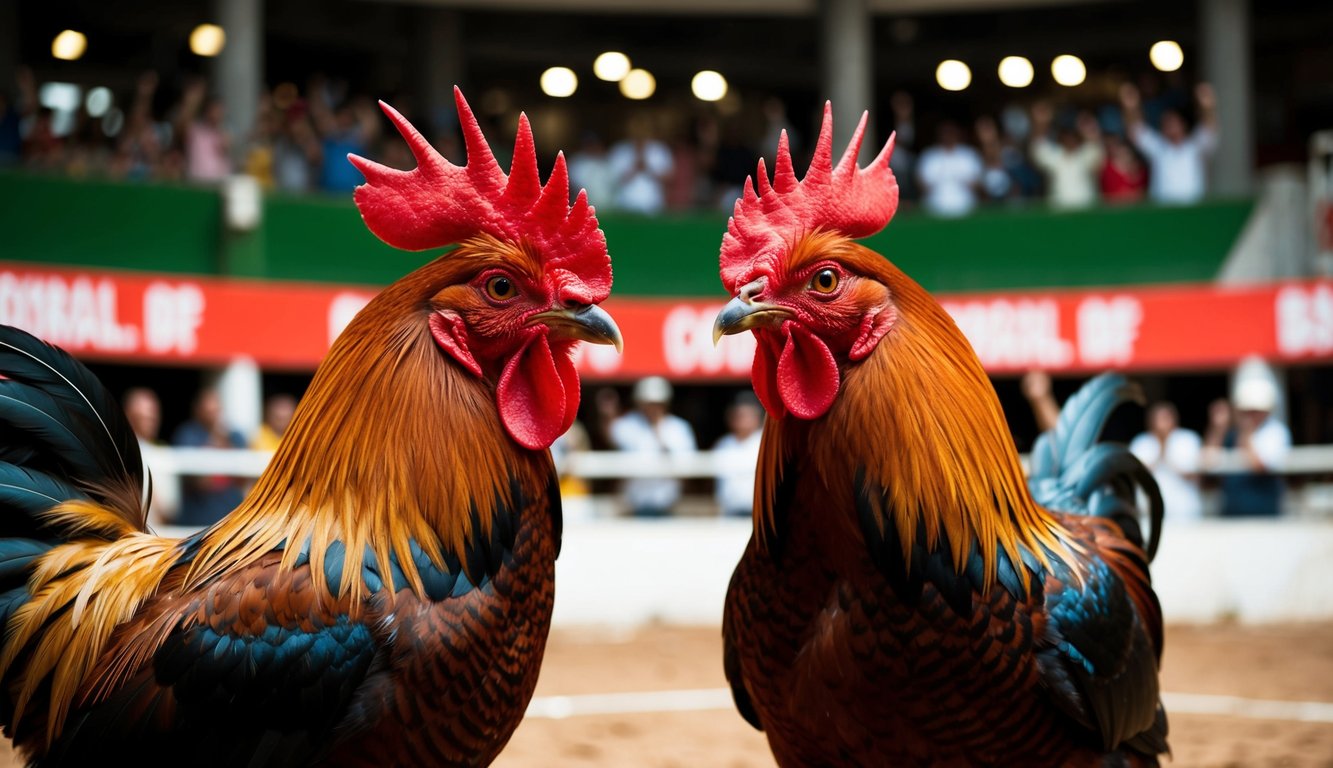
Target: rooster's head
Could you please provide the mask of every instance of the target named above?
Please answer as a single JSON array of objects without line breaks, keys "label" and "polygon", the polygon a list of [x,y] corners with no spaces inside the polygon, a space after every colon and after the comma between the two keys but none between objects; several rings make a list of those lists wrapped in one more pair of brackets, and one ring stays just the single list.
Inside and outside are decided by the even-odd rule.
[{"label": "rooster's head", "polygon": [[839,163],[833,165],[831,105],[826,105],[823,124],[810,167],[802,181],[796,179],[785,131],[780,140],[772,184],[760,159],[756,177],[758,193],[748,179],[721,247],[721,279],[734,298],[716,318],[715,337],[753,329],[758,342],[753,374],[754,389],[771,415],[780,418],[789,413],[804,420],[824,415],[837,397],[843,367],[867,357],[898,320],[895,278],[902,275],[880,256],[852,240],[874,234],[886,225],[897,209],[898,187],[889,165],[893,137],[867,168],[858,168],[857,159],[867,123],[864,115]]},{"label": "rooster's head", "polygon": [[579,379],[570,355],[577,340],[621,346],[620,332],[611,317],[597,306],[608,297],[613,279],[605,238],[582,190],[571,207],[566,161],[559,155],[545,187],[540,182],[532,133],[526,116],[521,116],[509,175],[501,170],[460,90],[454,89],[467,153],[466,166],[455,166],[443,157],[393,108],[381,105],[413,152],[418,166],[410,171],[395,170],[353,155],[349,157],[368,180],[355,191],[355,201],[369,229],[389,245],[414,251],[458,243],[458,247],[391,288],[412,319],[427,329],[444,357],[493,386],[502,424],[515,441],[531,450],[545,449],[573,423],[579,403]]}]

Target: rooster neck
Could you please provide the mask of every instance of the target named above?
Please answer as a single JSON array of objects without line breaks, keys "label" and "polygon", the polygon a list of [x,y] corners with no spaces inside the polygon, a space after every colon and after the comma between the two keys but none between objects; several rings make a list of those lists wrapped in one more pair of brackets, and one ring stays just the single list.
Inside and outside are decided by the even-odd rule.
[{"label": "rooster neck", "polygon": [[914,542],[924,543],[928,551],[947,546],[954,566],[961,571],[976,546],[989,579],[994,574],[1000,548],[1016,563],[1022,547],[1042,558],[1044,551],[1058,546],[1059,524],[1031,499],[1018,455],[993,388],[969,344],[944,310],[917,286],[918,293],[899,291],[896,298],[901,318],[865,361],[845,366],[841,391],[826,416],[809,423],[786,416],[766,432],[760,471],[761,502],[756,505],[756,528],[762,531],[780,528],[785,514],[780,487],[784,472],[811,476],[815,485],[805,493],[819,493],[826,501],[811,510],[847,510],[833,519],[805,522],[824,527],[829,546],[841,548],[847,539],[864,548],[868,524],[878,535],[893,525],[904,561],[909,561]]},{"label": "rooster neck", "polygon": [[497,413],[492,387],[446,358],[434,343],[424,318],[410,313],[395,322],[377,322],[376,314],[363,312],[338,340],[317,372],[271,462],[241,506],[210,531],[190,574],[196,583],[225,568],[283,546],[288,551],[283,563],[289,567],[298,559],[297,542],[307,542],[317,581],[322,580],[322,555],[333,541],[343,542],[348,559],[342,586],[361,590],[359,563],[367,550],[381,563],[397,559],[417,592],[422,582],[410,555],[413,541],[438,565],[448,558],[466,563],[466,551],[489,548],[496,531],[514,531],[524,498],[535,498],[546,486],[551,464],[549,453],[524,450],[506,435]]}]

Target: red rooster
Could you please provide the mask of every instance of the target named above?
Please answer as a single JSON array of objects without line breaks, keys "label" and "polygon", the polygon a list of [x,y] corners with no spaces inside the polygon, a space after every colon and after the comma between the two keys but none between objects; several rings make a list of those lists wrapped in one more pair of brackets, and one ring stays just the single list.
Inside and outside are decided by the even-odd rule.
[{"label": "red rooster", "polygon": [[352,157],[367,179],[354,196],[368,227],[389,244],[413,250],[459,242],[459,247],[386,288],[346,327],[319,368],[274,458],[242,505],[218,524],[180,541],[158,537],[145,530],[145,476],[135,438],[109,393],[71,357],[14,328],[0,328],[0,512],[0,610],[7,629],[0,650],[0,718],[19,749],[34,765],[92,765],[117,757],[148,765],[487,765],[501,749],[521,719],[535,686],[549,628],[561,519],[556,477],[547,447],[575,419],[580,385],[569,355],[577,339],[620,345],[616,325],[598,306],[611,290],[610,260],[594,214],[582,192],[571,208],[563,157],[542,188],[528,121],[521,117],[511,173],[502,173],[461,93],[455,92],[469,156],[465,167],[451,165],[392,108],[383,107],[416,156],[418,168],[405,173]]},{"label": "red rooster", "polygon": [[[1149,473],[1120,445],[1097,442],[1108,412],[1133,393],[1118,376],[1098,377],[1066,405],[1058,426],[1038,444],[1029,485],[993,388],[968,342],[942,307],[917,284],[876,253],[852,241],[883,229],[896,209],[898,192],[888,161],[893,139],[866,169],[857,165],[865,117],[837,166],[833,164],[829,108],[808,173],[798,182],[783,135],[771,186],[763,164],[736,207],[721,249],[721,280],[735,297],[717,317],[716,336],[752,329],[758,341],[752,382],[770,417],[763,433],[752,538],[732,579],[724,615],[725,669],[741,714],[763,731],[782,766],[1154,765],[1166,747],[1166,719],[1157,694],[1163,623],[1146,565],[1155,547],[1162,502]],[[1135,506],[1139,487],[1147,493],[1153,540],[1145,549]]]}]

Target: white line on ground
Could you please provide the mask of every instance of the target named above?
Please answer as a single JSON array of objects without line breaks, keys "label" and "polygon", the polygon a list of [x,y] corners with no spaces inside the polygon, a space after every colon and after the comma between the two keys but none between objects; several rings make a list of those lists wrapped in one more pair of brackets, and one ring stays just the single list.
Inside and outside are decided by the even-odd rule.
[{"label": "white line on ground", "polygon": [[[724,710],[734,707],[731,690],[722,688],[535,697],[527,708],[527,718],[560,719],[578,716]],[[1333,703],[1308,701],[1284,701],[1251,699],[1233,696],[1177,693],[1161,694],[1168,714],[1199,715],[1218,715],[1252,719],[1281,720],[1320,723],[1333,723]]]}]

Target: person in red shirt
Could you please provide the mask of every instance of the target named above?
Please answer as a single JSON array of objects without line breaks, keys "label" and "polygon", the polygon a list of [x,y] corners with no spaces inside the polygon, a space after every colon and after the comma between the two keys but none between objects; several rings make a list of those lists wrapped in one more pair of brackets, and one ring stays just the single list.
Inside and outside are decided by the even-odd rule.
[{"label": "person in red shirt", "polygon": [[1111,134],[1105,137],[1106,147],[1106,159],[1100,174],[1100,187],[1103,200],[1112,203],[1138,202],[1144,199],[1148,182],[1147,169],[1131,145],[1120,136]]}]

